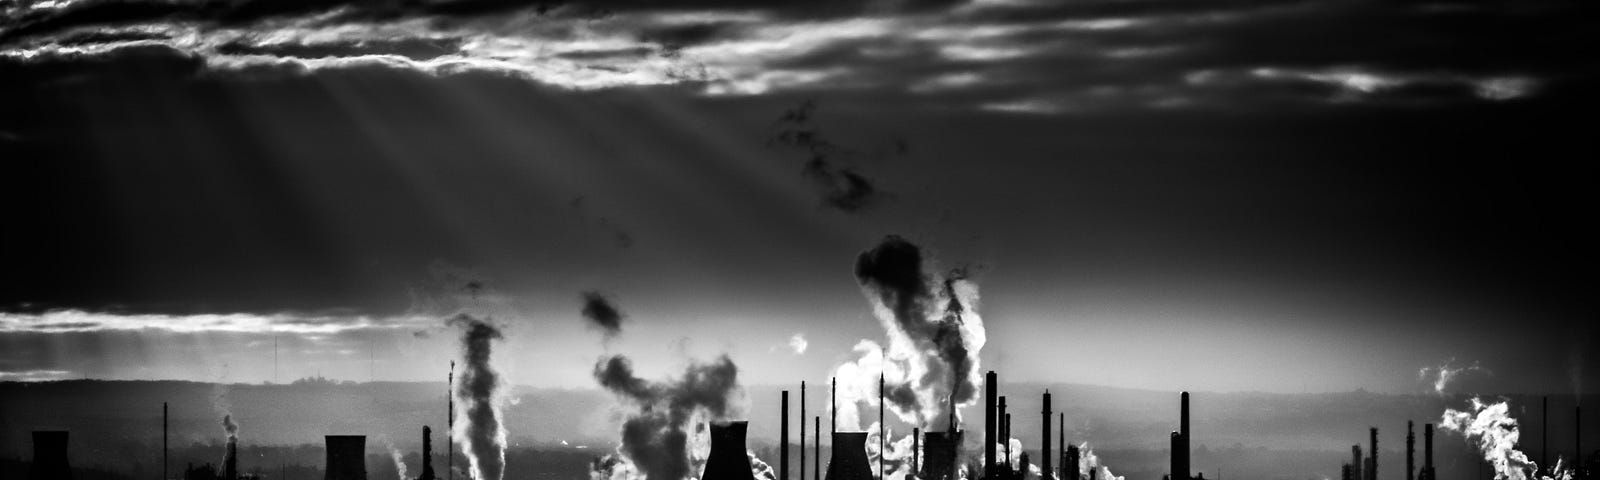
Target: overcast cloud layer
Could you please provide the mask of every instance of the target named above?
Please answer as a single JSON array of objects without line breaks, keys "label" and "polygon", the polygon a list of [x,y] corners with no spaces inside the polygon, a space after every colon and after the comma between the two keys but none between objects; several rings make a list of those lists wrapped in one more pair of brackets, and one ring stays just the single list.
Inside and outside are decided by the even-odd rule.
[{"label": "overcast cloud layer", "polygon": [[8,63],[80,62],[132,55],[172,57],[196,62],[204,73],[248,75],[299,75],[311,70],[371,66],[446,75],[489,71],[576,90],[675,84],[707,95],[744,95],[778,91],[851,91],[906,97],[930,106],[1049,113],[1116,108],[1258,108],[1290,104],[1383,102],[1405,104],[1512,101],[1560,88],[1592,76],[1593,4],[1562,1],[1483,2],[1271,1],[1188,2],[1167,0],[1109,1],[976,0],[969,2],[808,2],[700,1],[664,3],[619,0],[576,3],[534,3],[505,0],[403,1],[139,0],[11,0],[0,6],[0,56]]}]

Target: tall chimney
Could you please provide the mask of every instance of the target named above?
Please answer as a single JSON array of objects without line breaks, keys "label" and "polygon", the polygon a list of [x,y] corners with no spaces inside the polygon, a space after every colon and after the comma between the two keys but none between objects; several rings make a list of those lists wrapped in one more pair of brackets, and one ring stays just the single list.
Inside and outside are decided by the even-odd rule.
[{"label": "tall chimney", "polygon": [[1041,480],[1049,480],[1053,472],[1052,467],[1052,451],[1051,424],[1050,420],[1052,416],[1051,405],[1051,395],[1047,389],[1043,395],[1042,429],[1041,464]]},{"label": "tall chimney", "polygon": [[885,401],[885,375],[880,371],[878,398],[879,409],[879,432],[880,444],[878,466],[878,478],[882,479],[885,478],[884,459],[886,452],[886,439],[888,435],[886,420],[884,413]]},{"label": "tall chimney", "polygon": [[865,452],[865,448],[867,436],[867,432],[837,432],[832,434],[831,457],[827,470],[825,480],[872,480],[873,476],[870,465]]},{"label": "tall chimney", "polygon": [[788,480],[789,432],[789,421],[788,417],[789,409],[789,399],[788,390],[781,391],[781,409],[780,432],[779,455],[779,471],[778,476],[779,480]]},{"label": "tall chimney", "polygon": [[1575,471],[1576,473],[1575,478],[1578,480],[1585,480],[1587,476],[1585,456],[1583,452],[1581,440],[1582,438],[1581,404],[1575,407]]},{"label": "tall chimney", "polygon": [[422,456],[422,473],[418,480],[435,480],[436,476],[431,461],[432,452],[431,435],[431,428],[424,424],[423,429]]},{"label": "tall chimney", "polygon": [[1181,477],[1179,472],[1174,472],[1175,480],[1189,480],[1191,478],[1191,470],[1190,443],[1192,438],[1192,434],[1190,428],[1190,397],[1189,392],[1185,391],[1180,394],[1180,410],[1181,458],[1182,464]]},{"label": "tall chimney", "polygon": [[325,480],[366,480],[365,451],[365,435],[360,435],[325,435],[326,451]]},{"label": "tall chimney", "polygon": [[813,472],[814,480],[822,480],[822,471],[820,467],[820,461],[821,457],[820,452],[820,416],[814,416],[813,430],[816,432],[813,439]]},{"label": "tall chimney", "polygon": [[1071,471],[1066,470],[1068,467],[1065,457],[1067,453],[1067,443],[1065,439],[1064,412],[1058,414],[1058,443],[1057,447],[1060,459],[1060,468],[1064,470],[1063,474],[1058,474],[1058,478],[1065,479],[1067,474],[1076,475],[1075,466]]},{"label": "tall chimney", "polygon": [[1067,446],[1065,454],[1065,459],[1063,462],[1062,469],[1064,474],[1059,478],[1062,480],[1079,480],[1080,462],[1080,454],[1079,449],[1075,446]]},{"label": "tall chimney", "polygon": [[1363,480],[1362,470],[1363,470],[1362,466],[1365,465],[1360,445],[1358,444],[1352,446],[1352,459],[1351,463],[1353,471],[1354,480]]},{"label": "tall chimney", "polygon": [[837,381],[836,377],[833,377],[830,382],[831,386],[830,399],[831,404],[830,413],[830,425],[831,433],[838,433],[836,421],[837,413],[837,399],[836,395],[837,391]]},{"label": "tall chimney", "polygon": [[72,480],[72,473],[68,457],[69,431],[33,431],[33,460],[29,470],[29,480]]},{"label": "tall chimney", "polygon": [[804,419],[806,416],[806,383],[802,380],[800,391],[800,399],[799,424],[800,428],[799,449],[799,480],[806,480],[806,470],[807,458],[805,446],[806,446],[806,426]]},{"label": "tall chimney", "polygon": [[1181,452],[1183,448],[1182,433],[1177,431],[1170,432],[1170,472],[1169,476],[1170,480],[1185,480],[1180,477],[1184,468],[1182,464],[1182,457]]},{"label": "tall chimney", "polygon": [[453,402],[454,391],[453,374],[455,362],[451,360],[448,381],[449,388],[447,394],[448,411],[447,420],[447,440],[446,444],[447,458],[447,480],[453,480],[453,458],[454,454],[453,433],[453,419],[454,415]]},{"label": "tall chimney", "polygon": [[990,477],[995,474],[996,458],[996,440],[998,419],[996,414],[997,384],[997,376],[993,370],[986,373],[985,382],[985,425],[984,448],[984,477]]},{"label": "tall chimney", "polygon": [[743,420],[723,423],[711,423],[710,428],[711,446],[700,480],[755,480],[746,447],[746,439],[748,423]]},{"label": "tall chimney", "polygon": [[1014,453],[1012,449],[1010,440],[1013,438],[1011,434],[1011,413],[1006,413],[1004,417],[1003,426],[1005,432],[1003,436],[1005,448],[1005,463],[1004,468],[1008,473],[1013,469],[1014,457]]},{"label": "tall chimney", "polygon": [[1378,476],[1378,459],[1379,455],[1378,440],[1378,429],[1375,427],[1369,427],[1369,468],[1364,477],[1370,480],[1377,480]]},{"label": "tall chimney", "polygon": [[1415,448],[1415,442],[1414,425],[1412,421],[1407,421],[1406,449],[1406,469],[1405,480],[1415,480],[1414,452]]},{"label": "tall chimney", "polygon": [[921,433],[920,428],[914,427],[912,436],[913,442],[913,447],[911,455],[912,472],[920,472],[919,458],[922,452],[921,439]]},{"label": "tall chimney", "polygon": [[1535,471],[1536,478],[1541,471],[1547,471],[1551,468],[1548,462],[1548,451],[1549,447],[1548,440],[1548,430],[1549,396],[1542,396],[1541,415],[1542,415],[1541,424],[1541,448],[1539,464],[1539,471]]},{"label": "tall chimney", "polygon": [[1436,480],[1436,474],[1433,461],[1433,437],[1434,427],[1432,423],[1427,423],[1424,428],[1424,465],[1422,471],[1421,480]]},{"label": "tall chimney", "polygon": [[227,442],[224,463],[224,480],[238,480],[237,459],[237,436],[230,435]]},{"label": "tall chimney", "polygon": [[169,453],[168,442],[168,406],[167,402],[163,402],[163,414],[162,435],[163,444],[162,479],[165,480],[171,478],[168,473],[168,457]]}]

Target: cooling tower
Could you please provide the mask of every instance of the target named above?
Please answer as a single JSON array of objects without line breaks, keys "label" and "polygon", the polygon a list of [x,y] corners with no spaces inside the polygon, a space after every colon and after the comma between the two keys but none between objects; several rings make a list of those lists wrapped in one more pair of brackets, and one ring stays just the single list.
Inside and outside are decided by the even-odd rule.
[{"label": "cooling tower", "polygon": [[325,435],[326,455],[325,480],[366,480],[367,476],[365,465],[365,435],[360,435]]},{"label": "cooling tower", "polygon": [[923,458],[918,477],[923,480],[956,480],[959,475],[957,468],[961,443],[963,439],[963,432],[959,431],[952,432],[925,432],[922,438]]},{"label": "cooling tower", "polygon": [[34,454],[28,478],[32,480],[69,480],[73,477],[68,459],[68,431],[33,431]]},{"label": "cooling tower", "polygon": [[747,421],[734,421],[722,423],[713,423],[710,427],[711,446],[702,475],[700,480],[754,480],[752,469],[746,448]]},{"label": "cooling tower", "polygon": [[826,471],[825,480],[872,480],[874,476],[865,451],[867,432],[837,432],[832,434],[832,441],[831,458]]}]

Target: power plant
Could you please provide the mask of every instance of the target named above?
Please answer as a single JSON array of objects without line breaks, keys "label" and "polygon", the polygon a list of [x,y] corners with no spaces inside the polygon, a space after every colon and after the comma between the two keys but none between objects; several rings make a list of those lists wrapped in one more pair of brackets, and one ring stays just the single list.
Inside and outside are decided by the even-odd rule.
[{"label": "power plant", "polygon": [[711,447],[700,480],[754,480],[750,461],[746,449],[747,421],[731,421],[729,422],[715,422],[710,425],[710,433]]}]

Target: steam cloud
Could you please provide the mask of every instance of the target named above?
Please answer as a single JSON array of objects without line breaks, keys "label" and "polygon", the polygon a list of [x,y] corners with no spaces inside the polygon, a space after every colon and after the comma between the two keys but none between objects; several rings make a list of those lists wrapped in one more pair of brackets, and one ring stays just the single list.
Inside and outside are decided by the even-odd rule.
[{"label": "steam cloud", "polygon": [[708,363],[692,362],[678,379],[653,383],[637,377],[627,356],[616,355],[599,360],[594,371],[596,381],[631,408],[623,422],[621,444],[615,453],[596,462],[590,478],[597,480],[628,480],[646,478],[657,480],[678,480],[699,475],[709,449],[706,422],[727,419],[741,413],[737,406],[743,392],[738,381],[738,368],[726,354]]},{"label": "steam cloud", "polygon": [[839,384],[840,405],[837,418],[841,425],[860,425],[856,402],[877,406],[878,376],[882,372],[886,384],[883,392],[890,410],[903,420],[930,430],[948,429],[952,403],[959,407],[978,401],[979,353],[987,339],[982,320],[975,310],[978,299],[977,286],[968,280],[965,270],[953,270],[940,279],[926,273],[931,266],[917,246],[898,236],[887,236],[878,246],[859,255],[854,269],[856,277],[887,334],[888,348],[866,339],[856,345],[857,359],[838,366],[834,372]]},{"label": "steam cloud", "polygon": [[583,317],[588,320],[590,325],[601,330],[607,340],[612,339],[621,333],[621,325],[625,316],[603,293],[596,291],[589,291],[582,294],[584,304],[582,310]]},{"label": "steam cloud", "polygon": [[803,334],[799,333],[795,333],[788,341],[788,347],[797,355],[803,355],[806,351],[808,349],[809,343]]},{"label": "steam cloud", "polygon": [[1080,454],[1079,474],[1080,478],[1088,478],[1090,470],[1095,470],[1096,478],[1102,480],[1125,480],[1125,477],[1115,475],[1107,466],[1103,465],[1101,461],[1086,441],[1079,446]]},{"label": "steam cloud", "polygon": [[1539,471],[1539,466],[1516,447],[1520,434],[1517,420],[1509,415],[1509,402],[1488,403],[1476,397],[1471,399],[1470,409],[1462,411],[1447,408],[1440,421],[1442,430],[1457,432],[1478,449],[1485,460],[1494,467],[1496,480],[1525,480],[1532,478],[1547,480],[1570,480],[1572,471],[1562,466],[1559,459],[1549,475],[1536,477],[1534,473]]},{"label": "steam cloud", "polygon": [[448,324],[462,329],[461,344],[464,367],[454,393],[455,401],[463,406],[458,408],[454,435],[460,442],[468,460],[469,470],[474,480],[499,480],[503,477],[507,433],[501,421],[501,406],[504,401],[500,393],[501,378],[491,365],[492,341],[504,338],[499,328],[485,320],[465,314],[459,314],[449,320]]},{"label": "steam cloud", "polygon": [[1419,369],[1419,378],[1431,382],[1436,394],[1443,395],[1452,382],[1472,374],[1492,375],[1492,371],[1484,368],[1476,362],[1470,365],[1459,367],[1453,366],[1454,360],[1453,358],[1438,366],[1430,366]]}]

